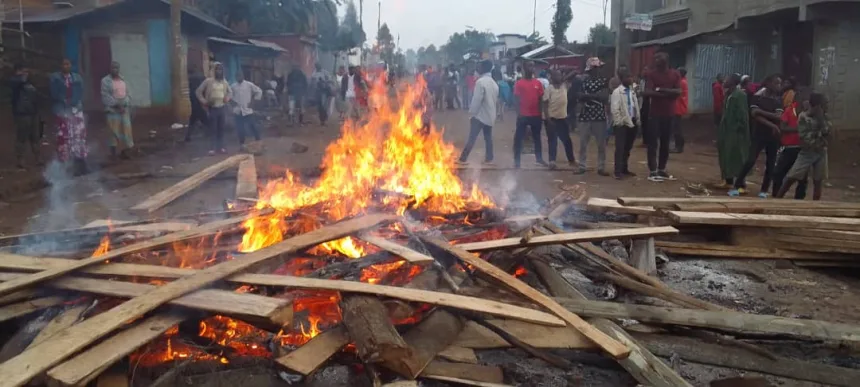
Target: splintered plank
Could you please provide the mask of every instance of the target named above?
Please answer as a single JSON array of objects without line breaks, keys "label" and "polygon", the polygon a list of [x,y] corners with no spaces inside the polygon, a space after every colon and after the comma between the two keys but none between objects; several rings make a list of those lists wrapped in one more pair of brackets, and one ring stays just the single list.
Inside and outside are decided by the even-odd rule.
[{"label": "splintered plank", "polygon": [[649,216],[657,214],[657,210],[653,207],[647,206],[623,206],[615,200],[599,198],[589,198],[587,202],[587,209],[591,211],[600,213],[609,212],[621,214],[640,215],[644,215]]},{"label": "splintered plank", "polygon": [[196,188],[206,181],[226,170],[237,166],[241,162],[247,159],[248,155],[241,154],[232,156],[222,161],[208,167],[186,179],[148,198],[130,209],[135,212],[151,213],[166,205],[174,200]]},{"label": "splintered plank", "polygon": [[439,352],[437,355],[439,357],[450,361],[464,363],[477,364],[478,360],[476,354],[474,350],[470,348],[466,348],[452,345]]},{"label": "splintered plank", "polygon": [[85,303],[83,304],[75,305],[63,311],[52,319],[44,328],[40,330],[38,334],[28,346],[27,349],[49,339],[58,332],[66,328],[75,324],[83,319],[83,314],[90,308],[90,303]]},{"label": "splintered plank", "polygon": [[241,223],[260,214],[251,214],[212,222],[193,229],[169,234],[138,243],[112,250],[106,254],[97,257],[93,257],[72,261],[67,265],[25,276],[0,284],[0,296],[35,285],[41,282],[59,277],[70,272],[110,260],[127,254],[159,247],[167,244],[192,238],[205,236],[225,227]]},{"label": "splintered plank", "polygon": [[36,311],[61,304],[66,301],[63,297],[52,296],[50,297],[44,297],[5,306],[0,309],[0,322],[6,321],[29,314]]},{"label": "splintered plank", "polygon": [[337,326],[316,336],[299,348],[282,357],[276,359],[275,362],[289,370],[300,373],[306,376],[310,374],[337,352],[339,351],[350,342],[349,334],[343,326]]},{"label": "splintered plank", "polygon": [[421,253],[402,245],[380,237],[367,234],[363,234],[359,238],[364,241],[376,246],[408,261],[413,264],[423,265],[431,263],[435,261],[432,257]]},{"label": "splintered plank", "polygon": [[505,377],[500,367],[472,364],[446,362],[437,360],[429,363],[421,374],[422,377],[431,377],[436,376],[454,378],[486,383],[503,383]]},{"label": "splintered plank", "polygon": [[102,337],[124,325],[130,320],[137,318],[169,301],[242,271],[273,257],[296,252],[328,241],[346,236],[397,218],[390,215],[369,215],[332,225],[290,238],[279,243],[199,271],[195,274],[156,288],[143,295],[127,301],[120,305],[71,327],[63,331],[54,339],[36,346],[5,362],[0,365],[0,386],[21,386],[37,375]]},{"label": "splintered plank", "polygon": [[85,385],[95,378],[104,370],[145,344],[158,337],[164,332],[180,323],[185,319],[184,315],[178,314],[162,313],[146,319],[120,332],[48,371],[47,375],[50,385],[69,386]]},{"label": "splintered plank", "polygon": [[569,325],[583,334],[616,359],[623,359],[630,355],[630,349],[589,324],[579,317],[566,309],[555,301],[506,272],[463,249],[451,245],[446,241],[435,238],[423,237],[424,241],[455,255],[458,259],[497,280],[531,300],[541,305],[561,318]]},{"label": "splintered plank", "polygon": [[249,198],[255,198],[258,196],[257,177],[257,173],[254,155],[248,155],[248,157],[240,162],[238,167],[236,191],[236,198],[244,197]]},{"label": "splintered plank", "polygon": [[613,230],[594,230],[570,233],[562,233],[538,236],[534,236],[524,243],[522,238],[513,238],[460,244],[456,245],[457,248],[469,252],[479,252],[503,249],[508,249],[522,247],[533,247],[545,245],[588,242],[622,238],[641,238],[665,235],[677,234],[678,230],[673,227],[646,227],[642,228],[617,229]]},{"label": "splintered plank", "polygon": [[680,224],[695,224],[764,227],[785,228],[812,228],[833,230],[860,231],[860,219],[852,218],[845,218],[810,216],[774,215],[748,214],[735,214],[700,212],[668,211],[667,216],[672,220]]}]

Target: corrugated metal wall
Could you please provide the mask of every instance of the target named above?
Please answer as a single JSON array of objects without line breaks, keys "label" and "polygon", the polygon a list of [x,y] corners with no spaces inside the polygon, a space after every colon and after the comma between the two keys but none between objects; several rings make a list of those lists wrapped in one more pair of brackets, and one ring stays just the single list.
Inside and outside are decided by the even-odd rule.
[{"label": "corrugated metal wall", "polygon": [[713,98],[711,86],[717,74],[728,74],[732,73],[749,74],[754,74],[755,68],[755,47],[750,44],[696,44],[695,49],[695,60],[694,85],[690,88],[693,94],[691,98],[691,111],[711,111],[713,104]]},{"label": "corrugated metal wall", "polygon": [[125,79],[132,97],[131,100],[132,105],[138,107],[150,107],[152,104],[150,79],[149,54],[147,38],[144,34],[116,33],[110,37],[110,47],[113,61],[117,61],[121,67],[121,72]]}]

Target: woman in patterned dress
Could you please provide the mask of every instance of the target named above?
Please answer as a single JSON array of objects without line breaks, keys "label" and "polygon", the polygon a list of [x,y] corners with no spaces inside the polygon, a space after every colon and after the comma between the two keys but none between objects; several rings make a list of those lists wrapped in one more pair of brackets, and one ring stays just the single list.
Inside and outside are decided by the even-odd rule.
[{"label": "woman in patterned dress", "polygon": [[70,59],[63,59],[61,71],[54,73],[50,76],[50,90],[52,102],[52,109],[57,127],[57,160],[63,163],[71,161],[74,174],[81,175],[87,172],[86,160],[88,151],[86,126],[82,109],[83,87],[83,81],[81,75],[73,72]]}]

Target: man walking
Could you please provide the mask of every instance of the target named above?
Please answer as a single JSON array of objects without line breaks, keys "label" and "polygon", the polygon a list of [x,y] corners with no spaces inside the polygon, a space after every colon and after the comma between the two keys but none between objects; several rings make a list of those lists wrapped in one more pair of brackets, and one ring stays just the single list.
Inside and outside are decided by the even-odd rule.
[{"label": "man walking", "polygon": [[332,92],[331,84],[332,79],[328,72],[323,69],[321,64],[317,63],[315,66],[315,70],[311,77],[311,85],[315,93],[315,100],[319,116],[320,124],[325,126],[328,119],[329,108]]},{"label": "man walking", "polygon": [[610,176],[605,169],[607,124],[606,107],[609,97],[609,80],[600,73],[604,64],[597,56],[587,59],[586,66],[587,75],[582,82],[582,93],[578,96],[583,104],[580,116],[580,166],[573,174],[585,174],[587,167],[587,157],[588,145],[592,137],[596,138],[598,150],[598,174],[602,176]]},{"label": "man walking", "polygon": [[550,75],[551,79],[551,85],[545,90],[544,97],[544,115],[547,120],[547,132],[549,151],[549,165],[550,169],[556,169],[557,149],[557,144],[560,140],[562,144],[570,167],[576,166],[576,162],[573,150],[573,145],[570,136],[569,126],[567,121],[568,113],[568,90],[566,86],[565,81],[562,77],[560,70],[553,70]]},{"label": "man walking", "polygon": [[523,142],[526,135],[526,129],[530,128],[534,144],[535,154],[537,164],[547,166],[547,164],[542,157],[541,137],[540,135],[542,123],[542,100],[544,93],[542,83],[535,78],[533,62],[526,62],[524,72],[524,77],[516,82],[514,89],[514,95],[517,101],[517,119],[514,140],[514,163],[515,168],[521,168],[521,155],[523,148]]},{"label": "man walking", "polygon": [[360,119],[361,113],[361,107],[357,96],[367,87],[362,78],[356,66],[350,66],[347,74],[342,79],[340,87],[341,89],[341,95],[345,104],[346,118],[356,120]]},{"label": "man walking", "polygon": [[233,101],[235,104],[234,113],[235,121],[239,139],[240,148],[244,148],[247,131],[250,130],[256,141],[260,141],[261,137],[254,118],[254,112],[251,106],[252,102],[261,100],[263,92],[258,86],[251,82],[244,79],[244,74],[240,71],[237,75],[237,81],[231,86],[233,95]]},{"label": "man walking", "polygon": [[28,144],[37,164],[41,166],[40,149],[40,122],[38,116],[37,91],[29,78],[29,69],[17,63],[14,67],[15,74],[9,82],[12,93],[11,105],[16,129],[16,141],[15,145],[17,168],[24,170],[25,150]]},{"label": "man walking", "polygon": [[629,170],[629,158],[636,136],[637,128],[641,119],[640,110],[641,106],[636,93],[633,89],[633,80],[630,71],[626,68],[619,68],[617,76],[621,84],[613,92],[611,96],[611,110],[612,120],[615,136],[615,161],[614,176],[617,180],[636,175]]},{"label": "man walking", "polygon": [[212,139],[212,145],[208,155],[214,155],[217,151],[223,154],[228,153],[223,143],[224,129],[226,118],[226,105],[232,100],[232,91],[230,86],[224,77],[224,72],[223,65],[219,62],[214,62],[214,76],[205,80],[196,90],[195,94],[202,106],[208,113],[208,117]]},{"label": "man walking", "polygon": [[492,127],[495,121],[499,94],[499,89],[497,84],[491,75],[493,64],[491,60],[485,60],[479,63],[478,70],[481,74],[479,79],[475,82],[475,86],[470,105],[469,112],[471,117],[470,122],[470,132],[469,137],[458,161],[461,164],[466,164],[470,153],[472,150],[479,134],[483,133],[485,144],[485,164],[492,163],[494,157],[493,152],[492,131]]},{"label": "man walking", "polygon": [[116,157],[118,145],[122,147],[119,154],[122,159],[129,159],[129,152],[134,146],[133,135],[129,110],[130,106],[130,93],[128,89],[128,85],[120,74],[120,64],[114,61],[111,64],[110,74],[101,79],[101,97],[106,110],[106,119],[107,125],[111,132],[111,136],[109,140],[110,153],[112,157]]},{"label": "man walking", "polygon": [[292,69],[288,75],[286,83],[288,98],[288,114],[292,123],[303,124],[304,103],[306,94],[308,90],[308,79],[302,70],[297,64],[293,64]]},{"label": "man walking", "polygon": [[668,67],[668,55],[664,52],[657,52],[654,57],[654,67],[648,72],[648,82],[642,96],[650,99],[650,121],[647,133],[647,152],[648,166],[650,171],[648,180],[654,182],[662,182],[666,180],[675,180],[675,178],[666,171],[669,155],[669,144],[671,139],[676,100],[681,94],[681,75],[675,70]]},{"label": "man walking", "polygon": [[686,78],[687,70],[684,68],[679,68],[678,72],[681,78],[680,82],[681,94],[676,100],[675,111],[675,115],[673,125],[675,147],[672,149],[672,153],[683,153],[685,141],[681,125],[682,125],[682,118],[688,114],[688,83]]}]

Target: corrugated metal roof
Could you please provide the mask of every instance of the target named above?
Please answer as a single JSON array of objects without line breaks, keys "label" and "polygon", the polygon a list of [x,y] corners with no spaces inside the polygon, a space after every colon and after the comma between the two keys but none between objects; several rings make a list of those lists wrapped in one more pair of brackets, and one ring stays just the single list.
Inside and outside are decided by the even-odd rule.
[{"label": "corrugated metal roof", "polygon": [[256,46],[261,47],[268,48],[276,51],[285,53],[289,51],[276,43],[260,40],[252,39],[248,39],[248,42]]},{"label": "corrugated metal roof", "polygon": [[[524,58],[529,59],[533,59],[533,57],[541,54],[548,51],[556,46],[552,44],[547,44],[521,55]],[[572,55],[574,53],[562,47],[556,47],[561,51],[568,55]]]},{"label": "corrugated metal roof", "polygon": [[218,37],[209,37],[207,38],[209,41],[213,41],[221,43],[235,45],[246,46],[257,47],[254,45],[249,43],[236,40]]},{"label": "corrugated metal roof", "polygon": [[697,31],[688,31],[678,34],[672,35],[658,39],[633,44],[631,47],[642,47],[656,45],[665,45],[679,42],[688,39],[696,37],[703,34],[717,32],[725,30],[734,25],[734,23],[727,23],[729,24],[720,25],[709,29]]}]

